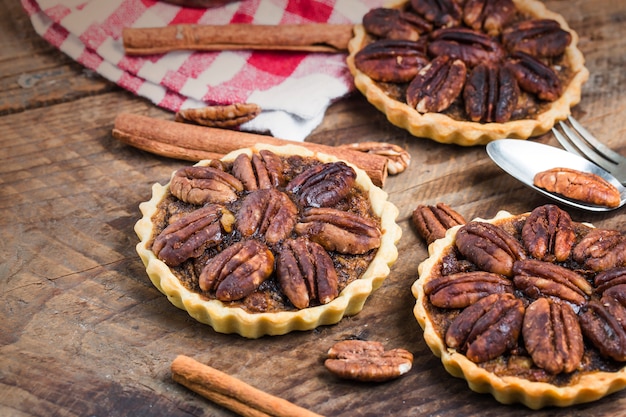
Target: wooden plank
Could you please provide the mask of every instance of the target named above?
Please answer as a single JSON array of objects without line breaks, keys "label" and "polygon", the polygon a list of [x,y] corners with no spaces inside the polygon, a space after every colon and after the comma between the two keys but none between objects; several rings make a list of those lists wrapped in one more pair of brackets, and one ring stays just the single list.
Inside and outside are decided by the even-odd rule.
[{"label": "wooden plank", "polygon": [[[151,284],[133,246],[138,242],[132,227],[140,216],[138,204],[149,198],[152,183],[165,183],[173,170],[187,163],[155,156],[120,143],[110,136],[116,114],[124,112],[171,119],[172,115],[100,79],[87,76],[82,68],[42,42],[25,21],[18,1],[0,0],[4,12],[0,17],[0,71],[0,283],[0,414],[12,416],[233,416],[170,380],[169,366],[178,353],[188,355],[291,402],[328,416],[464,415],[525,416],[529,410],[520,405],[500,405],[491,396],[473,393],[464,381],[448,374],[423,341],[422,333],[411,311],[415,301],[408,288],[417,277],[417,266],[428,254],[409,221],[411,212],[418,204],[445,201],[468,218],[493,216],[500,209],[523,213],[546,201],[503,173],[487,157],[483,147],[463,148],[414,137],[391,125],[358,92],[332,105],[323,122],[307,140],[331,145],[364,140],[384,140],[408,148],[413,160],[406,173],[388,178],[385,189],[400,211],[398,221],[403,230],[398,259],[384,285],[370,296],[362,312],[333,326],[256,340],[219,334],[171,305]],[[623,94],[626,86],[622,70],[626,53],[625,3],[612,0],[563,2],[554,0],[545,4],[564,13],[578,32],[592,76],[574,113],[593,131],[626,154]],[[416,356],[413,370],[400,379],[384,384],[357,384],[336,379],[321,364],[327,349],[339,339],[359,337],[383,342],[386,346],[407,348]],[[593,403],[571,407],[572,414],[619,415],[626,406],[626,391]],[[622,211],[590,215],[572,210],[575,220],[589,220],[599,226],[624,230],[626,212]],[[51,81],[39,90],[25,91],[14,86],[21,73],[46,74],[42,79]],[[533,413],[539,416],[554,416],[554,408]],[[556,144],[549,134],[536,140]]]},{"label": "wooden plank", "polygon": [[3,12],[0,18],[0,46],[1,55],[0,64],[0,92],[0,115],[12,113],[62,102],[74,101],[83,97],[113,90],[119,88],[92,71],[86,69],[50,45],[35,32],[29,18],[22,8],[20,1],[4,0],[0,2]]}]

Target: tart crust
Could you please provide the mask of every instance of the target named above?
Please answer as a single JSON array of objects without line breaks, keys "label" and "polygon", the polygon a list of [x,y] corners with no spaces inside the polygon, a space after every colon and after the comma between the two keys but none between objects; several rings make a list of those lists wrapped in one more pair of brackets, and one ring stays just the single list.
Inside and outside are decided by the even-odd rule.
[{"label": "tart crust", "polygon": [[[155,228],[151,218],[157,211],[159,202],[169,194],[169,183],[162,185],[157,183],[152,186],[152,196],[149,201],[141,203],[139,207],[143,217],[135,224],[135,231],[140,239],[136,249],[146,268],[147,274],[156,288],[167,296],[168,300],[177,307],[186,311],[192,317],[200,322],[210,325],[216,331],[222,333],[235,333],[248,338],[256,338],[266,335],[280,335],[297,330],[311,330],[319,326],[338,323],[344,316],[354,315],[361,311],[368,296],[381,285],[390,272],[390,267],[397,258],[396,244],[401,236],[401,228],[396,224],[395,220],[399,212],[395,205],[387,201],[387,193],[373,184],[365,172],[357,167],[348,164],[357,172],[356,184],[368,194],[373,214],[380,219],[382,236],[380,246],[368,267],[361,277],[347,285],[337,298],[326,304],[293,311],[250,313],[239,307],[226,305],[219,300],[209,299],[187,289],[164,262],[158,259],[151,249],[151,243]],[[226,155],[220,160],[231,163],[241,152],[250,155],[263,149],[269,150],[280,156],[297,155],[305,157],[313,157],[323,162],[336,162],[337,158],[321,153],[315,153],[299,146],[291,145],[278,147],[268,145],[258,144],[253,147],[237,150]],[[197,165],[208,165],[210,160],[199,161]]]},{"label": "tart crust", "polygon": [[[552,128],[556,121],[565,119],[570,113],[570,108],[580,103],[582,86],[588,80],[589,72],[585,65],[583,53],[577,48],[578,37],[562,16],[547,9],[543,3],[535,0],[513,0],[518,10],[536,18],[555,19],[563,28],[572,34],[572,41],[566,50],[564,58],[569,64],[574,77],[564,89],[560,98],[549,104],[548,108],[533,119],[514,120],[503,123],[480,123],[468,121],[456,120],[444,114],[438,113],[420,113],[409,105],[389,97],[377,83],[356,68],[354,59],[357,52],[367,44],[367,34],[362,24],[355,25],[354,35],[349,44],[349,54],[347,62],[357,88],[377,109],[385,114],[389,122],[409,132],[414,136],[429,138],[438,142],[466,146],[483,145],[500,138],[515,138],[524,139],[546,133]],[[407,1],[392,1],[385,7],[400,8],[407,4]]]},{"label": "tart crust", "polygon": [[[626,387],[626,365],[615,372],[598,371],[582,374],[572,385],[558,386],[544,382],[538,382],[514,376],[499,376],[477,365],[455,349],[447,347],[437,332],[436,326],[429,315],[425,306],[428,302],[424,292],[424,285],[429,281],[445,255],[455,244],[456,233],[464,225],[459,225],[448,229],[444,238],[435,241],[428,247],[429,257],[418,266],[419,279],[412,285],[411,290],[416,300],[413,313],[424,332],[425,341],[433,353],[440,358],[445,369],[452,375],[466,380],[470,389],[479,393],[489,393],[498,401],[504,404],[521,403],[532,409],[538,409],[548,406],[564,407],[576,404],[594,401]],[[531,213],[514,215],[506,211],[499,211],[493,219],[473,219],[477,221],[483,221],[496,224],[526,217]],[[592,228],[592,224],[583,223]]]}]

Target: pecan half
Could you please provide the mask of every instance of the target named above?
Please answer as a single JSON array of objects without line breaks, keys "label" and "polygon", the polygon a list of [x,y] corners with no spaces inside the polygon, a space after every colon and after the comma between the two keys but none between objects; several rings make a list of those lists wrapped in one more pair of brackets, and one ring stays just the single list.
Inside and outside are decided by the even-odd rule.
[{"label": "pecan half", "polygon": [[237,200],[237,191],[243,191],[243,184],[234,176],[217,168],[209,166],[193,166],[179,169],[174,174],[170,182],[170,191],[174,196],[183,201],[191,204],[202,205],[206,203],[227,203]]},{"label": "pecan half", "polygon": [[428,53],[434,56],[446,56],[456,59],[460,59],[469,67],[474,67],[481,63],[497,63],[504,57],[505,53],[504,49],[497,40],[485,34],[468,28],[458,27],[439,29],[431,33],[431,40],[428,46]]},{"label": "pecan half", "polygon": [[407,82],[414,78],[418,71],[429,62],[426,53],[424,42],[416,41],[392,40],[383,39],[368,44],[355,55],[354,60],[355,65],[358,69],[375,81],[398,83]]},{"label": "pecan half", "polygon": [[231,233],[235,217],[225,207],[215,204],[210,204],[180,217],[165,228],[155,239],[152,245],[152,250],[156,256],[169,266],[178,266],[188,259],[200,256],[206,249],[216,245],[222,241],[225,233]]},{"label": "pecan half", "polygon": [[516,346],[521,329],[524,313],[523,302],[508,293],[503,294],[494,294],[484,297],[465,309],[453,320],[446,333],[445,340],[448,347],[463,351],[469,360],[478,363],[494,359]]},{"label": "pecan half", "polygon": [[330,372],[342,378],[370,382],[380,382],[394,379],[408,372],[412,368],[413,356],[408,350],[398,348],[386,351],[381,342],[357,340],[345,340],[337,343],[329,349],[325,365]]},{"label": "pecan half", "polygon": [[626,323],[626,301],[624,293],[618,298],[612,296],[603,296],[600,301],[595,300],[591,301],[584,307],[579,315],[579,321],[583,333],[603,355],[618,361],[622,362],[626,361],[626,330],[624,327]]},{"label": "pecan half", "polygon": [[508,279],[501,275],[482,271],[473,271],[471,272],[462,272],[437,278],[427,282],[424,286],[424,293],[428,296],[430,301],[434,306],[444,308],[465,308],[482,298],[491,294],[500,293],[513,293],[513,283]]},{"label": "pecan half", "polygon": [[517,81],[510,69],[487,64],[480,64],[471,71],[463,90],[463,97],[468,118],[472,121],[486,123],[492,122],[503,123],[510,119],[517,105],[520,93]]},{"label": "pecan half", "polygon": [[553,101],[560,97],[562,90],[562,85],[555,71],[544,63],[533,57],[523,52],[514,52],[504,65],[511,69],[516,77],[519,85],[523,90],[536,95],[540,100]]},{"label": "pecan half", "polygon": [[536,365],[553,374],[573,372],[581,362],[584,352],[584,346],[582,332],[575,312],[569,304],[545,298],[540,298],[527,307],[524,317],[522,332],[525,346]]},{"label": "pecan half", "polygon": [[421,69],[409,85],[406,92],[406,101],[408,105],[414,108],[420,113],[435,112],[440,112],[448,108],[460,94],[465,83],[467,71],[466,66],[463,61],[445,56],[438,56],[431,62]]},{"label": "pecan half", "polygon": [[338,278],[332,260],[326,251],[318,244],[303,238],[285,240],[277,259],[276,268],[279,284],[283,292],[294,306],[299,309],[307,308],[313,300],[317,300],[321,304],[326,304],[336,298],[338,294]]},{"label": "pecan half", "polygon": [[515,261],[522,259],[526,259],[526,254],[522,245],[512,236],[507,232],[497,226],[490,223],[472,221],[463,226],[457,231],[456,240],[456,245],[460,253],[483,270],[509,276],[513,276],[513,265]]},{"label": "pecan half", "polygon": [[463,12],[460,1],[454,0],[411,0],[410,4],[414,10],[436,26],[445,27],[458,25],[461,21]]},{"label": "pecan half", "polygon": [[466,0],[463,9],[463,22],[474,30],[482,30],[492,36],[498,35],[502,32],[502,28],[509,24],[515,16],[516,8],[512,0]]},{"label": "pecan half", "polygon": [[283,164],[279,156],[272,152],[267,150],[261,150],[258,154],[254,153],[251,157],[243,153],[237,156],[233,162],[232,170],[232,174],[240,180],[243,184],[245,189],[249,191],[283,186],[285,181],[283,174]]},{"label": "pecan half", "polygon": [[529,254],[535,258],[546,261],[557,261],[562,262],[569,258],[576,238],[570,215],[565,211],[554,205],[549,204],[535,208],[530,214],[526,220],[522,229],[522,241]]},{"label": "pecan half", "polygon": [[250,237],[254,235],[263,237],[266,243],[273,245],[278,243],[289,236],[297,221],[298,209],[288,196],[284,193],[276,189],[272,188],[255,191],[246,196],[236,216],[236,229],[245,237]]},{"label": "pecan half", "polygon": [[597,229],[593,229],[574,247],[572,255],[575,260],[586,267],[590,268],[594,271],[601,271],[617,267],[626,266],[626,238],[618,230]]},{"label": "pecan half", "polygon": [[605,292],[612,293],[615,291],[624,291],[626,288],[626,286],[621,286],[626,284],[626,267],[620,267],[611,269],[598,273],[594,279],[594,283],[596,287],[596,291],[601,294],[604,294]]},{"label": "pecan half", "polygon": [[509,26],[502,31],[502,40],[505,47],[510,51],[520,51],[538,57],[551,57],[558,56],[564,53],[567,47],[571,42],[572,37],[569,32],[561,28],[560,24],[556,21],[551,19],[534,19],[519,22]]},{"label": "pecan half", "polygon": [[418,205],[412,214],[411,219],[420,236],[429,244],[436,240],[445,236],[447,230],[453,226],[466,224],[464,217],[446,204],[439,202],[435,206],[429,205]]},{"label": "pecan half", "polygon": [[414,13],[391,8],[385,8],[381,7],[372,9],[363,16],[362,22],[365,30],[369,33],[378,37],[390,39],[416,41],[422,33],[429,32],[432,30],[432,24],[427,21],[420,16]]},{"label": "pecan half", "polygon": [[191,123],[205,126],[223,128],[233,128],[253,119],[261,112],[261,108],[257,104],[251,103],[235,103],[230,105],[218,105],[199,108],[179,110],[175,115],[175,121]]},{"label": "pecan half", "polygon": [[214,292],[217,299],[221,301],[230,301],[239,300],[249,295],[257,289],[273,272],[274,256],[268,247],[256,240],[245,240],[233,244],[207,261],[199,277],[199,286],[203,291]]},{"label": "pecan half", "polygon": [[297,234],[308,237],[313,241],[318,243],[327,250],[350,254],[362,254],[379,247],[381,242],[381,231],[374,221],[354,213],[330,208],[308,208],[304,212],[300,222],[296,224],[295,229]]},{"label": "pecan half", "polygon": [[343,162],[335,162],[318,165],[310,168],[293,178],[287,185],[286,190],[294,194],[299,202],[302,206],[318,207],[326,207],[335,205],[350,193],[356,181],[356,174],[355,170]]},{"label": "pecan half", "polygon": [[581,306],[587,302],[587,297],[591,295],[593,289],[590,283],[581,275],[576,272],[556,264],[532,259],[527,259],[514,262],[513,271],[515,275],[513,279],[516,287],[517,288],[532,298],[547,297],[554,297]]},{"label": "pecan half", "polygon": [[384,142],[367,141],[363,142],[357,142],[349,144],[337,145],[341,147],[363,152],[374,154],[386,157],[388,160],[387,168],[390,175],[395,175],[404,171],[410,164],[411,158],[410,153],[403,148],[397,145]]},{"label": "pecan half", "polygon": [[533,181],[535,185],[548,191],[560,194],[571,199],[586,202],[591,204],[609,207],[618,207],[621,202],[621,196],[618,189],[599,175],[568,168],[555,168],[539,172],[535,175]]}]

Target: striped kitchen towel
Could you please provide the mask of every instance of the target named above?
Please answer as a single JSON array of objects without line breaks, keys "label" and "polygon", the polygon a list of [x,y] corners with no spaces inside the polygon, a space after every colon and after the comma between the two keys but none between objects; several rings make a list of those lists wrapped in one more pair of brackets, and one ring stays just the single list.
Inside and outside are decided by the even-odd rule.
[{"label": "striped kitchen towel", "polygon": [[158,27],[177,24],[208,24],[212,25],[236,23],[270,24],[329,23],[359,23],[366,12],[372,8],[382,6],[384,0],[241,0],[211,9],[186,8],[155,0],[21,0],[24,9],[28,14],[36,32],[51,44],[84,66],[98,73],[107,79],[163,108],[174,112],[180,109],[245,102],[258,104],[263,110],[259,116],[241,126],[242,130],[269,133],[277,137],[294,140],[304,140],[309,133],[320,124],[329,105],[355,88],[345,61],[346,54],[337,54],[271,51],[221,51],[217,52],[179,51],[147,56],[125,56],[121,35],[123,27]]}]

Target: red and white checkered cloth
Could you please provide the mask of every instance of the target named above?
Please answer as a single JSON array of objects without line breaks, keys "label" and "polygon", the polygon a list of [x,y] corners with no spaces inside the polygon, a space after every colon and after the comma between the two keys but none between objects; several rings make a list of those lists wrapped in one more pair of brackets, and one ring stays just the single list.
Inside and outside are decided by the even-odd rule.
[{"label": "red and white checkered cloth", "polygon": [[43,38],[76,61],[135,94],[147,98],[157,105],[174,112],[180,109],[239,102],[257,103],[264,110],[258,117],[240,127],[246,131],[268,132],[283,139],[302,140],[320,123],[329,104],[353,90],[354,85],[343,54],[255,51],[196,52],[179,51],[149,56],[125,56],[120,33],[124,27],[156,27],[186,23],[215,25],[232,23],[289,24],[321,22],[336,23],[358,23],[369,9],[381,6],[385,0],[241,0],[216,8],[204,9],[186,8],[154,0],[21,0],[24,9],[29,15],[34,28]]}]

